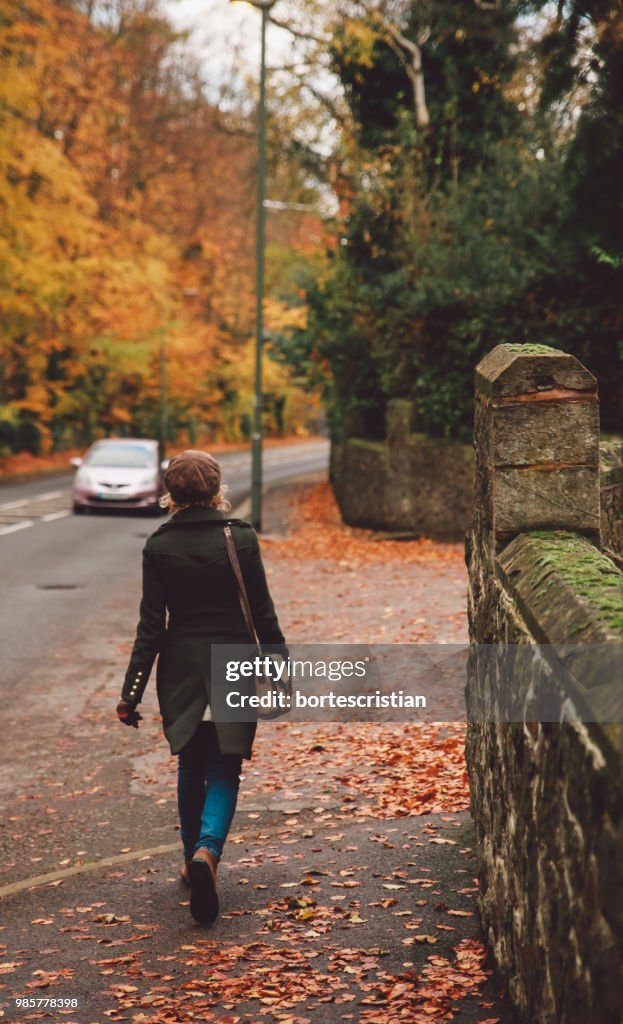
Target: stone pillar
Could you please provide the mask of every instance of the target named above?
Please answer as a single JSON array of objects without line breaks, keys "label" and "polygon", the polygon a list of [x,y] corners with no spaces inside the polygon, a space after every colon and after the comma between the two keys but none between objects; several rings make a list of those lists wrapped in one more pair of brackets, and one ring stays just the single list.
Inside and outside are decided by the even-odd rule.
[{"label": "stone pillar", "polygon": [[506,542],[519,533],[537,529],[566,529],[598,539],[600,515],[599,488],[599,413],[596,379],[573,356],[541,346],[503,344],[497,347],[483,359],[476,369],[476,447],[482,450],[478,461],[482,474],[477,483],[477,496],[486,506],[492,534],[497,542]]},{"label": "stone pillar", "polygon": [[470,595],[469,604],[471,640],[477,643],[491,643],[488,592],[491,588],[494,556],[516,535],[533,530],[569,530],[599,542],[600,516],[599,452],[599,412],[597,382],[590,372],[573,356],[546,346],[503,344],[492,350],[477,366],[475,376],[475,430],[476,468],[473,525],[467,544],[467,559],[470,570]]},{"label": "stone pillar", "polygon": [[389,446],[406,446],[410,437],[414,430],[413,423],[414,416],[413,403],[403,399],[393,399],[388,402],[386,417],[386,439]]}]

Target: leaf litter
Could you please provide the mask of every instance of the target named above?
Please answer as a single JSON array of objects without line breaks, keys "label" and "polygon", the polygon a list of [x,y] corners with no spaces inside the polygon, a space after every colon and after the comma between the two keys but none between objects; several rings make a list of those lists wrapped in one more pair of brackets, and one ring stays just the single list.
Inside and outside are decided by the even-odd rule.
[{"label": "leaf litter", "polygon": [[[480,1000],[479,1024],[498,1024],[480,994],[489,976],[483,944],[474,938],[461,938],[441,955],[433,947],[454,926],[437,921],[434,932],[423,930],[412,909],[427,906],[426,894],[440,883],[425,869],[413,872],[414,861],[379,880],[379,891],[393,893],[368,903],[395,920],[392,942],[403,957],[418,948],[418,966],[407,962],[401,972],[384,965],[392,949],[346,943],[368,920],[357,898],[368,850],[348,843],[351,823],[373,823],[367,845],[382,873],[383,851],[431,845],[452,851],[457,844],[434,825],[412,836],[395,828],[413,816],[442,815],[451,826],[454,814],[469,807],[469,791],[464,759],[465,729],[460,723],[328,724],[310,727],[276,723],[260,731],[245,785],[254,799],[278,794],[290,803],[307,798],[313,781],[314,804],[301,830],[296,811],[267,833],[230,837],[229,861],[243,869],[239,885],[254,883],[250,870],[266,856],[277,869],[292,856],[287,851],[303,837],[318,842],[317,853],[334,847],[351,853],[350,866],[337,872],[307,866],[296,881],[275,882],[268,890],[276,897],[253,910],[224,908],[223,921],[241,920],[236,936],[198,937],[166,951],[158,948],[158,925],[137,924],[133,932],[130,916],[105,909],[84,923],[59,927],[77,940],[127,948],[116,956],[86,958],[102,979],[109,1002],[104,1018],[138,1024],[261,1024],[312,1024],[314,1014],[330,1003],[334,1020],[370,1024],[416,1024],[454,1020],[464,999]],[[286,608],[287,635],[309,642],[325,624],[327,641],[354,636],[364,621],[366,642],[427,641],[443,625],[458,642],[465,638],[465,613],[428,603],[425,615],[394,615],[394,599],[377,637],[369,630],[379,623],[377,603],[371,602],[370,568],[383,572],[383,585],[399,584],[407,566],[416,566],[455,585],[461,610],[464,569],[459,545],[442,545],[426,540],[379,543],[371,531],[354,530],[342,525],[327,487],[307,488],[295,509],[297,528],[285,541],[263,540],[277,606]],[[329,574],[336,585],[348,574],[348,600],[325,609]],[[297,593],[302,595],[299,620],[296,603],[289,602],[292,560],[299,562]],[[59,984],[63,976],[59,970],[33,976],[31,987]],[[157,790],[171,788],[174,762],[150,781]],[[452,892],[472,902],[477,887],[462,883]],[[0,965],[0,974],[11,975],[24,961],[8,959]],[[471,918],[471,909],[439,907],[453,918]],[[244,842],[251,855],[232,861],[238,843]],[[43,916],[32,922],[51,931],[55,918]],[[267,886],[255,883],[252,890],[260,896]],[[74,908],[83,914],[103,904]],[[36,1020],[38,1014],[24,1014],[20,1020]],[[121,930],[118,940],[104,934]],[[394,932],[408,928],[405,939]]]}]

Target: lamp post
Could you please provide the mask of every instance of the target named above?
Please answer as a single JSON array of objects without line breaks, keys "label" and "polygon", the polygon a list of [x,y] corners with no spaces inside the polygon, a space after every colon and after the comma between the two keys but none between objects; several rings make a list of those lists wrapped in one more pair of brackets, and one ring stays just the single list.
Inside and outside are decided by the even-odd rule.
[{"label": "lamp post", "polygon": [[256,530],[261,530],[262,520],[262,439],[263,431],[262,360],[264,337],[263,310],[265,263],[265,182],[266,160],[266,32],[271,9],[277,0],[229,0],[235,3],[243,2],[261,10],[261,20],[260,90],[258,112],[258,172],[256,226],[256,333],[252,441],[251,508],[251,521]]},{"label": "lamp post", "polygon": [[166,456],[166,452],[168,429],[168,407],[167,384],[167,352],[166,339],[167,328],[163,322],[160,328],[159,360],[160,366],[160,405],[159,428],[159,445],[160,461],[164,460]]}]

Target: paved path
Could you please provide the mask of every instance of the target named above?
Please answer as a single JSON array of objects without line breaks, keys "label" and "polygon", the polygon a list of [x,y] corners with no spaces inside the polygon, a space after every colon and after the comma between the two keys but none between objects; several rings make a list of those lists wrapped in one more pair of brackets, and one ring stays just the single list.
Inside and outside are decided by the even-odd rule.
[{"label": "paved path", "polygon": [[[223,914],[212,930],[200,929],[189,917],[186,892],[178,880],[179,850],[174,797],[175,765],[161,736],[153,686],[144,703],[145,720],[138,732],[116,726],[113,711],[129,650],[138,601],[138,575],[132,586],[109,596],[91,629],[72,645],[51,646],[48,659],[28,681],[29,703],[7,699],[12,726],[5,736],[4,808],[0,886],[24,885],[0,900],[0,1008],[8,1021],[33,1019],[78,1024],[213,1021],[223,1024],[326,1024],[344,1020],[371,1024],[449,1020],[484,1023],[509,1020],[495,981],[487,973],[475,909],[473,832],[468,813],[460,725],[263,723],[252,763],[246,764],[239,810],[220,871]],[[421,559],[407,560],[394,544],[371,564],[356,561],[345,544],[342,558],[289,559],[277,540],[264,544],[271,585],[285,629],[292,640],[364,638],[384,625],[383,640],[465,640],[464,571],[458,546],[423,547]],[[15,1010],[11,996],[79,998],[81,1008],[65,1013]],[[267,530],[279,534],[287,517],[281,496],[271,498]],[[47,883],[32,887],[32,877],[50,873]]]}]

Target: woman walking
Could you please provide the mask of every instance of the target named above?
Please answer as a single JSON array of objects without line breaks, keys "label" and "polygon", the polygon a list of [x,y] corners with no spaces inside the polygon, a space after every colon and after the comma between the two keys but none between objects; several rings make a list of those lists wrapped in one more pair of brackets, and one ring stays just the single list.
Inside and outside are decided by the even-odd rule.
[{"label": "woman walking", "polygon": [[256,722],[213,722],[210,709],[210,644],[247,644],[251,641],[241,606],[236,578],[227,551],[224,529],[229,523],[258,636],[264,651],[282,651],[284,641],[268,588],[256,534],[248,523],[227,517],[219,463],[208,453],[190,449],[172,459],[165,473],[166,503],[173,516],[148,539],[143,551],[143,593],[136,636],[117,711],[119,721],[136,728],[141,717],[137,710],[157,654],[157,692],[164,733],[178,761],[178,805],[185,859],[181,875],[191,887],[190,910],[200,924],[211,924],[218,914],[217,867],[235,810],[242,759],[251,759]]}]

